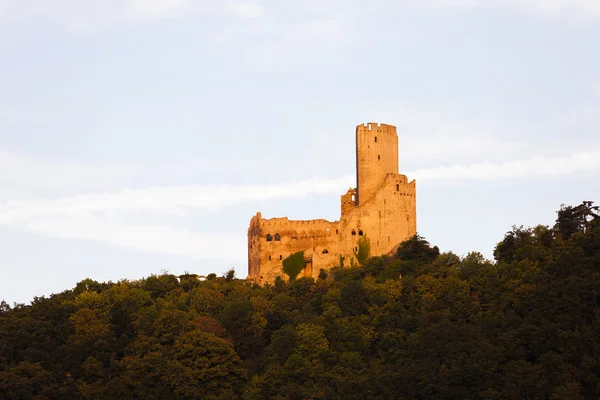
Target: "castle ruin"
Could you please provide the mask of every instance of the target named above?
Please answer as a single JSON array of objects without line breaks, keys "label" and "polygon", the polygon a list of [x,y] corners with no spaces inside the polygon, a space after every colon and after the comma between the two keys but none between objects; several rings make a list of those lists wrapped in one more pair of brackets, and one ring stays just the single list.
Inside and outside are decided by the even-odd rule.
[{"label": "castle ruin", "polygon": [[290,220],[286,217],[266,219],[259,212],[251,219],[248,231],[248,278],[261,282],[273,282],[277,276],[283,276],[282,261],[291,254],[304,250],[306,265],[303,276],[316,278],[321,268],[327,270],[339,264],[341,254],[348,262],[354,256],[359,238],[366,234],[370,240],[372,256],[388,254],[401,242],[416,234],[416,180],[409,182],[406,176],[398,173],[398,138],[395,126],[371,122],[356,127],[356,169],[357,179],[356,188],[351,188],[341,196],[341,220],[331,222],[324,219],[308,220]]}]

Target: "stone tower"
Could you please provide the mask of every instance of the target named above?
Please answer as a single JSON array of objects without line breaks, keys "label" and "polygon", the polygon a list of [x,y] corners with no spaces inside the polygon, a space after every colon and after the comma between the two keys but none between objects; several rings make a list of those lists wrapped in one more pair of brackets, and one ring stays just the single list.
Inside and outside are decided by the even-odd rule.
[{"label": "stone tower", "polygon": [[398,174],[398,138],[395,126],[373,123],[369,123],[362,125],[358,125],[356,129],[356,159],[357,181],[357,205],[363,204],[375,194],[386,178],[388,174]]}]

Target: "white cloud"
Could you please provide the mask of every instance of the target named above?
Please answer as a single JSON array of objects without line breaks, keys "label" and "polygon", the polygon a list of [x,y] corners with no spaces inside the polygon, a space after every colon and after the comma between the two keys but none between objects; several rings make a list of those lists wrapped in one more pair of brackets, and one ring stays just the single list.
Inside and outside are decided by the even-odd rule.
[{"label": "white cloud", "polygon": [[240,18],[255,18],[263,15],[264,11],[262,5],[254,1],[190,0],[107,0],[103,1],[93,0],[0,0],[0,19],[17,21],[42,20],[48,20],[65,26],[76,31],[87,31],[114,24],[143,24],[167,18],[197,14],[214,14]]},{"label": "white cloud", "polygon": [[399,138],[399,154],[401,170],[406,168],[406,163],[412,166],[432,162],[437,165],[460,160],[468,159],[474,161],[486,160],[491,161],[521,157],[526,157],[530,150],[530,145],[522,140],[512,139],[518,135],[522,128],[512,125],[507,122],[484,117],[478,119],[464,118],[442,113],[399,105],[393,108],[382,105],[367,111],[363,113],[372,116],[371,120],[383,122],[390,121],[398,121],[396,125]]},{"label": "white cloud", "polygon": [[52,200],[9,201],[0,203],[0,224],[17,224],[21,221],[51,216],[62,215],[74,216],[89,213],[109,211],[139,211],[159,213],[176,216],[186,216],[188,209],[199,208],[213,210],[243,202],[267,200],[271,199],[300,197],[312,194],[333,193],[341,192],[352,184],[354,177],[348,176],[338,179],[313,179],[274,185],[239,186],[223,185],[193,185],[147,188],[134,190],[128,189],[113,193],[87,194]]},{"label": "white cloud", "polygon": [[511,161],[497,164],[489,163],[482,163],[466,165],[456,165],[418,170],[409,174],[419,181],[475,179],[476,180],[514,179],[522,178],[529,179],[533,178],[556,177],[566,176],[570,174],[600,170],[600,151],[574,153],[570,155],[561,157],[535,157],[531,159]]},{"label": "white cloud", "polygon": [[232,15],[247,19],[253,19],[258,18],[264,16],[265,12],[264,6],[255,2],[249,1],[244,1],[246,2],[227,3],[226,10]]},{"label": "white cloud", "polygon": [[242,166],[234,160],[220,165],[216,159],[205,159],[188,162],[182,162],[169,165],[113,163],[104,162],[96,163],[79,163],[36,158],[16,153],[0,151],[0,199],[20,199],[44,196],[49,194],[60,193],[64,196],[73,193],[107,191],[113,191],[122,187],[139,186],[177,180],[190,180],[210,173],[211,166],[219,165],[220,171],[226,173],[237,171]]},{"label": "white cloud", "polygon": [[161,187],[132,190],[127,189],[114,193],[91,194],[67,197],[55,200],[47,199],[24,201],[6,201],[0,204],[0,224],[17,229],[62,238],[92,240],[137,251],[166,253],[197,259],[222,259],[239,262],[246,260],[245,232],[224,235],[178,228],[168,225],[134,224],[123,222],[128,214],[143,212],[149,215],[186,216],[190,210],[199,208],[212,210],[242,202],[282,198],[290,198],[322,193],[341,193],[353,183],[353,176],[337,179],[313,179],[276,185],[248,186],[210,185],[191,185],[171,187]]},{"label": "white cloud", "polygon": [[531,13],[540,14],[551,16],[566,16],[575,18],[581,20],[588,20],[600,18],[600,2],[596,0],[426,0],[418,2],[419,4],[437,8],[462,8],[466,9],[473,8],[506,8],[520,10]]},{"label": "white cloud", "polygon": [[[203,209],[215,212],[219,209],[244,202],[301,197],[316,194],[327,194],[338,195],[354,184],[354,176],[349,175],[336,179],[312,179],[273,185],[234,186],[226,185],[191,185],[137,189],[128,189],[111,193],[88,194],[57,199],[42,199],[26,201],[7,201],[0,203],[0,225],[31,232],[63,238],[92,240],[138,251],[174,254],[195,259],[217,258],[240,262],[245,259],[245,231],[222,235],[206,232],[206,227],[200,227],[198,232],[175,227],[171,224],[133,223],[126,222],[126,215],[142,212],[149,216],[161,215],[171,217],[187,216],[192,210]],[[600,171],[600,151],[589,151],[558,157],[539,157],[495,164],[486,163],[422,169],[407,173],[409,179],[416,178],[419,185],[430,182],[472,179],[481,180],[557,177],[589,171]]]},{"label": "white cloud", "polygon": [[245,231],[234,234],[216,234],[199,232],[166,226],[144,224],[140,225],[126,224],[100,218],[90,214],[62,215],[49,216],[21,221],[18,228],[24,231],[42,234],[65,239],[89,240],[141,252],[170,254],[195,260],[210,259],[217,259],[232,262],[243,262],[247,256]]}]

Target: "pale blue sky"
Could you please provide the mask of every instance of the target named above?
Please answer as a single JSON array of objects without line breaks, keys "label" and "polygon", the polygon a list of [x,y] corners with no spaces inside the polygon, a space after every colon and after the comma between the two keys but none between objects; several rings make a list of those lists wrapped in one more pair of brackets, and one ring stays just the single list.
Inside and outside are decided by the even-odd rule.
[{"label": "pale blue sky", "polygon": [[246,231],[250,218],[259,210],[267,217],[339,219],[339,196],[354,183],[354,127],[373,120],[398,126],[401,173],[417,179],[418,231],[432,243],[462,255],[476,250],[491,258],[493,247],[513,225],[552,224],[560,204],[600,199],[600,4],[597,0],[531,0],[321,1],[63,0],[0,0],[0,298],[13,303],[67,289],[86,277],[101,280],[136,279],[166,270],[175,273],[221,273],[233,266],[241,278],[247,274]]}]

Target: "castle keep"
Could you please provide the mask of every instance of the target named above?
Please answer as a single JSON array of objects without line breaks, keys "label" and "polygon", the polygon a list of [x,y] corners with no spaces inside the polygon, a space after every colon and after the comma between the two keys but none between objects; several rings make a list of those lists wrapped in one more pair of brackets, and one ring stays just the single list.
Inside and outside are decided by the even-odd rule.
[{"label": "castle keep", "polygon": [[296,252],[304,250],[306,265],[304,276],[317,277],[321,268],[326,270],[339,264],[340,255],[344,256],[348,265],[360,237],[366,234],[370,240],[372,256],[388,254],[394,247],[416,233],[416,188],[415,181],[408,182],[407,177],[398,173],[398,138],[395,126],[375,123],[368,123],[356,127],[356,165],[357,185],[341,196],[341,220],[331,222],[324,219],[308,220],[290,220],[286,217],[264,219],[260,212],[252,217],[248,231],[248,278],[261,282],[272,282],[277,276],[282,275],[282,260]]}]

